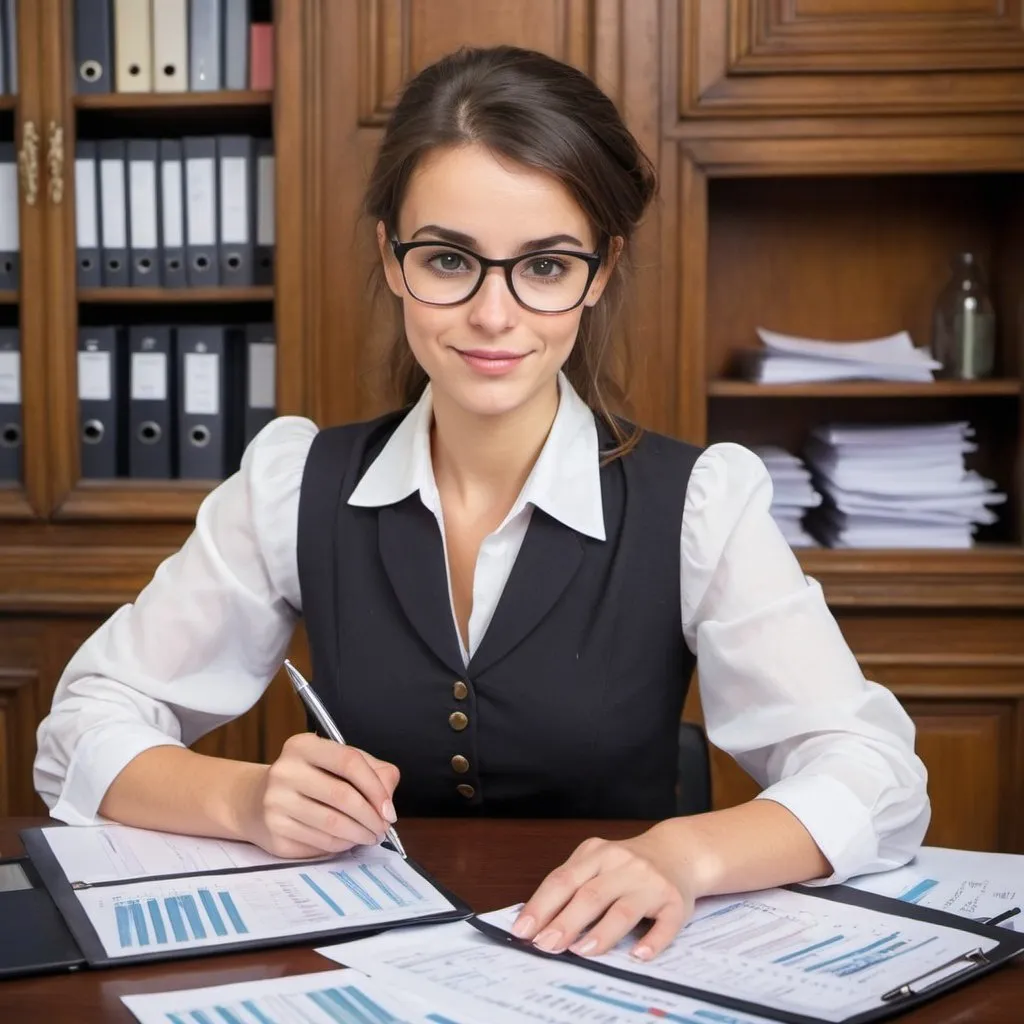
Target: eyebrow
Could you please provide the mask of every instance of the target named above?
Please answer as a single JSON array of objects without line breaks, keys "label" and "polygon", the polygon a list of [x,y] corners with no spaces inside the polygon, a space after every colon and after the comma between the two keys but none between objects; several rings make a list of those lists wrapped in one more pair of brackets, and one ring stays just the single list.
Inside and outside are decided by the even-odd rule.
[{"label": "eyebrow", "polygon": [[[472,249],[478,245],[478,241],[474,237],[459,231],[432,224],[428,224],[417,229],[410,238],[414,241],[423,235],[431,235],[449,243]],[[582,248],[584,243],[574,236],[567,234],[557,234],[542,238],[529,240],[521,244],[516,251],[517,254],[549,249],[565,244],[575,245]]]}]

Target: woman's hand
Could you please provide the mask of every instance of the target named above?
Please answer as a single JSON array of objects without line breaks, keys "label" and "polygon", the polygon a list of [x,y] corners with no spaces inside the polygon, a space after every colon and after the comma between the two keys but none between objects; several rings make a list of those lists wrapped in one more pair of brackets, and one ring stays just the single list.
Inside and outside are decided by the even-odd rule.
[{"label": "woman's hand", "polygon": [[399,770],[392,764],[379,760],[354,747],[341,745],[308,732],[290,737],[283,746],[280,757],[257,777],[257,782],[245,799],[239,829],[245,839],[278,856],[299,858],[341,852],[357,845],[373,845],[382,839],[389,824],[397,820],[391,797],[399,781]]},{"label": "woman's hand", "polygon": [[539,949],[558,953],[568,948],[581,955],[601,955],[615,946],[645,918],[654,922],[631,949],[631,956],[647,961],[667,947],[691,914],[697,892],[695,886],[684,881],[684,856],[661,824],[638,837],[617,842],[592,837],[581,844],[565,863],[550,873],[520,913],[513,929],[517,936],[533,940]]}]

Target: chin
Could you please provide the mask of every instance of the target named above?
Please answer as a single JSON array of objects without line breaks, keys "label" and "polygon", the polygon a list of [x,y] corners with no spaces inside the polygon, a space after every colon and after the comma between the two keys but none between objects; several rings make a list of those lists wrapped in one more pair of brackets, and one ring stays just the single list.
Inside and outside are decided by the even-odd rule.
[{"label": "chin", "polygon": [[514,413],[530,403],[544,386],[534,381],[504,380],[437,381],[434,385],[435,391],[443,391],[449,401],[460,408],[466,413],[483,418],[495,418]]}]

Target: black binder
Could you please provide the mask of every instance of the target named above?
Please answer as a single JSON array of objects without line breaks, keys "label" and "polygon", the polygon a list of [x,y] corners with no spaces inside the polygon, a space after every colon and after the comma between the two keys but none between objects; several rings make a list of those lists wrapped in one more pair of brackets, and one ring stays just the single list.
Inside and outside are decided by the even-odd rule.
[{"label": "black binder", "polygon": [[189,326],[176,329],[178,467],[180,478],[187,479],[222,480],[232,471],[237,445],[235,434],[238,421],[229,385],[234,355],[228,341],[235,332],[223,326]]},{"label": "black binder", "polygon": [[171,326],[133,326],[129,329],[128,444],[128,476],[132,478],[157,479],[173,479],[175,442],[174,423],[174,357]]},{"label": "black binder", "polygon": [[102,286],[102,266],[100,242],[101,217],[99,199],[99,168],[97,142],[79,139],[76,143],[75,170],[76,250],[77,260],[77,285],[82,288],[96,288]]},{"label": "black binder", "polygon": [[78,355],[78,386],[80,426],[80,452],[81,474],[82,478],[105,479],[117,478],[121,473],[122,426],[125,406],[122,379],[123,348],[118,327],[80,327],[79,332]]},{"label": "black binder", "polygon": [[[291,945],[315,945],[394,927],[465,920],[473,913],[466,903],[440,885],[412,860],[405,862],[452,904],[453,910],[422,916],[389,921],[374,921],[296,935],[235,941],[188,948],[173,948],[118,957],[109,956],[76,895],[76,890],[117,886],[122,881],[85,884],[67,879],[40,827],[21,831],[20,835],[28,857],[12,862],[22,869],[32,883],[32,888],[0,891],[0,977],[59,972],[84,967],[128,966],[135,963],[173,960]],[[252,872],[270,872],[301,866],[301,861],[287,861],[278,865],[192,872],[147,878],[146,882],[164,879],[248,874]]]},{"label": "black binder", "polygon": [[164,139],[159,142],[160,179],[159,184],[161,222],[161,282],[164,287],[183,288],[187,285],[185,254],[185,243],[184,170],[181,140]]},{"label": "black binder", "polygon": [[0,328],[0,484],[20,481],[22,477],[22,445],[21,365],[18,328]]},{"label": "black binder", "polygon": [[217,139],[212,137],[185,137],[182,141],[184,164],[184,183],[186,236],[187,280],[189,287],[215,286],[221,284],[218,254],[218,232]]},{"label": "black binder", "polygon": [[234,288],[254,284],[253,234],[255,215],[254,180],[253,176],[254,138],[247,136],[217,136],[218,165],[218,203],[220,274],[220,284]]},{"label": "black binder", "polygon": [[112,91],[113,40],[112,0],[74,0],[76,89],[77,93],[106,93]]},{"label": "black binder", "polygon": [[[783,888],[809,896],[965,932],[998,943],[985,954],[979,948],[940,966],[925,975],[907,977],[902,985],[881,995],[878,1008],[841,1018],[831,1024],[867,1024],[893,1017],[986,974],[1024,952],[1024,935],[986,923],[841,885],[822,887],[791,885]],[[558,959],[600,974],[718,1005],[725,1009],[764,1017],[788,1024],[823,1024],[824,1018],[787,1011],[741,998],[739,993],[728,995],[700,988],[700,978],[694,978],[692,984],[677,983],[600,962],[568,952],[553,954],[540,950],[527,940],[519,939],[495,924],[473,916],[468,922],[488,937],[520,949],[531,955]],[[937,974],[940,980],[930,981]]]}]

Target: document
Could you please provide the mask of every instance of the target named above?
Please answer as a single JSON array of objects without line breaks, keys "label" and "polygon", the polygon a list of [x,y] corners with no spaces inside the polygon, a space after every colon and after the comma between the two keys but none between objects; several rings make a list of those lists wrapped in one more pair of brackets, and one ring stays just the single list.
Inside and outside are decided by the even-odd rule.
[{"label": "document", "polygon": [[455,907],[398,854],[383,848],[358,848],[330,860],[290,867],[274,867],[229,874],[211,874],[75,888],[75,893],[108,957],[116,958],[310,934],[349,927],[369,927],[451,911]]},{"label": "document", "polygon": [[473,1018],[433,1012],[428,1005],[404,994],[399,997],[388,986],[350,970],[330,970],[324,972],[204,988],[120,997],[141,1024],[303,1024],[463,1024],[478,1024]]},{"label": "document", "polygon": [[[977,920],[987,920],[1015,907],[1024,908],[1024,855],[989,853],[930,847],[923,847],[913,861],[904,868],[850,879],[846,885]],[[1002,923],[1003,928],[1024,932],[1024,915],[1018,915]]]},{"label": "document", "polygon": [[412,995],[448,1014],[459,1012],[470,1021],[497,1024],[631,1024],[654,1019],[681,1024],[769,1024],[764,1017],[724,1010],[710,1003],[603,976],[562,960],[535,958],[485,937],[470,925],[461,923],[431,926],[411,932],[395,932],[318,949],[323,956],[356,967],[390,990]]},{"label": "document", "polygon": [[249,843],[173,834],[119,825],[103,825],[88,827],[49,827],[41,830],[67,878],[73,882],[98,883],[176,874],[182,874],[295,863],[278,858]]},{"label": "document", "polygon": [[[706,992],[745,1000],[773,1009],[836,1021],[883,1006],[881,995],[933,970],[929,984],[963,970],[966,962],[949,963],[975,949],[990,950],[999,944],[993,939],[791,891],[775,889],[737,896],[701,899],[694,916],[670,946],[651,962],[641,963],[628,956],[636,938],[629,938],[605,955],[590,959],[644,977],[691,986]],[[519,906],[481,915],[481,919],[510,932]]]}]

